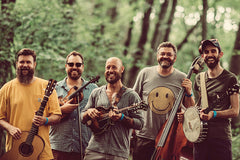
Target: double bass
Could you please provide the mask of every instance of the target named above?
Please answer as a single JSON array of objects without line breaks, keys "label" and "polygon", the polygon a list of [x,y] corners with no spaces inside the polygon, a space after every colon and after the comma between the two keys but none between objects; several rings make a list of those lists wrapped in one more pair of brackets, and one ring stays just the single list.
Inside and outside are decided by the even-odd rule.
[{"label": "double bass", "polygon": [[[192,152],[190,152],[190,155],[185,154],[189,148],[187,147],[188,143],[188,142],[184,134],[182,124],[177,121],[176,115],[179,109],[180,109],[180,105],[185,91],[185,87],[182,87],[179,93],[171,111],[169,117],[161,129],[157,136],[155,141],[156,143],[155,149],[153,154],[151,158],[151,160],[176,160],[181,158],[179,157],[183,157],[190,160],[192,159]],[[199,56],[193,61],[187,76],[188,79],[190,79],[193,72],[197,74],[200,68],[201,70],[204,63],[203,59]]]}]

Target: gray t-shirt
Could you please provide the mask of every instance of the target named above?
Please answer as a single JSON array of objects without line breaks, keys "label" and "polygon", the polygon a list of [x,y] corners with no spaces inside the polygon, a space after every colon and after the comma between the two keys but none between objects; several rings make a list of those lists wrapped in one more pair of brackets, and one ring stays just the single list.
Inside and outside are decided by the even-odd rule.
[{"label": "gray t-shirt", "polygon": [[141,70],[138,76],[135,84],[133,88],[139,95],[142,100],[149,105],[148,110],[143,112],[144,116],[144,126],[140,131],[136,131],[137,136],[149,139],[154,140],[158,134],[160,129],[163,125],[168,117],[181,88],[181,84],[183,80],[186,76],[186,74],[176,69],[174,69],[173,73],[167,76],[161,76],[157,71],[157,66],[153,66],[151,67],[147,67]]},{"label": "gray t-shirt", "polygon": [[[130,140],[132,133],[132,129],[131,129],[125,125],[121,121],[117,121],[114,125],[110,126],[104,133],[100,134],[92,134],[91,138],[88,145],[87,149],[105,154],[107,154],[121,157],[128,158],[130,150]],[[112,106],[107,96],[106,91],[106,85],[102,86],[93,90],[90,96],[87,104],[84,110],[86,110],[90,108],[95,108],[99,106],[104,106],[102,107],[108,108]],[[118,109],[121,109],[125,107],[131,106],[132,104],[140,102],[140,98],[136,92],[129,88],[127,88],[125,92],[122,94],[121,98],[117,104]],[[134,119],[134,124],[133,129],[141,129],[143,125],[143,121],[142,112],[141,110],[137,110],[139,111],[128,113],[129,112],[123,114],[130,117]],[[83,116],[84,112],[80,115]]]}]

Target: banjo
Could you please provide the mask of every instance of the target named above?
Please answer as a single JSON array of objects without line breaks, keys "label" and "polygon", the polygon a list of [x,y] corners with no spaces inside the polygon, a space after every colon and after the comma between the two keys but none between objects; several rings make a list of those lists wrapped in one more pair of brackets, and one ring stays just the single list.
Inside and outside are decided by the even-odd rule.
[{"label": "banjo", "polygon": [[204,113],[208,113],[209,112],[207,96],[206,88],[205,83],[205,72],[201,72],[200,75],[201,96],[201,107],[195,106],[187,108],[187,109],[184,114],[183,129],[185,135],[188,140],[195,143],[201,142],[206,139],[207,135],[208,128],[207,125],[208,125],[206,121],[202,121],[200,118],[200,109],[204,109]]},{"label": "banjo", "polygon": [[[185,136],[189,141],[195,143],[199,143],[205,140],[207,136],[208,128],[208,126],[207,121],[202,121],[200,118],[200,109],[206,109],[202,112],[207,113],[212,109],[208,108],[207,102],[204,101],[208,99],[205,97],[205,98],[203,97],[202,99],[206,99],[200,103],[202,103],[202,107],[195,106],[187,108],[187,109],[184,114],[183,129]],[[227,90],[224,94],[217,98],[219,100],[214,100],[217,102],[215,103],[220,103],[226,95],[231,95],[235,92],[239,92],[239,85],[236,84]],[[207,94],[203,94],[205,95],[200,95],[202,96],[207,96]],[[201,75],[203,73],[200,73],[200,77]],[[202,89],[204,87],[201,87],[201,91]],[[220,101],[220,102],[218,102],[216,101]]]}]

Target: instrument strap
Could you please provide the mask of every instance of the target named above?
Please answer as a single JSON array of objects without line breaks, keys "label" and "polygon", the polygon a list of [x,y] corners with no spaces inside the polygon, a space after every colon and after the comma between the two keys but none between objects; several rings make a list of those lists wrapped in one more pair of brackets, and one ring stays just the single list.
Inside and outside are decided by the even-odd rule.
[{"label": "instrument strap", "polygon": [[124,86],[122,86],[122,87],[116,95],[114,99],[113,107],[117,108],[117,105],[121,98],[121,97],[126,90],[127,88]]},{"label": "instrument strap", "polygon": [[205,72],[201,72],[200,75],[200,80],[201,94],[201,103],[202,109],[204,109],[208,108],[208,104],[207,93],[206,89],[205,76]]}]

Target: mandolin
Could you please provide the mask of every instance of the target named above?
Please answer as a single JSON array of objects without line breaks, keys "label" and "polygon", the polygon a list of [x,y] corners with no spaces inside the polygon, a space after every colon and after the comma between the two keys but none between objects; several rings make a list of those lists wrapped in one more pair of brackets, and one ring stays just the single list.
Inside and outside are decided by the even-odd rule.
[{"label": "mandolin", "polygon": [[[101,114],[99,118],[95,119],[91,119],[86,122],[86,124],[92,131],[95,135],[99,135],[105,132],[110,126],[116,124],[109,118],[109,114],[110,108],[98,107],[95,108],[99,111],[100,111]],[[126,113],[126,112],[130,113],[136,111],[140,109],[145,110],[147,110],[148,106],[148,105],[141,101],[141,102],[133,104],[132,105],[118,110],[117,113]]]},{"label": "mandolin", "polygon": [[[4,154],[0,159],[3,160],[37,160],[39,156],[42,152],[44,148],[45,144],[44,140],[38,135],[38,131],[39,127],[32,123],[32,126],[30,131],[23,131],[19,140],[13,140],[13,144],[11,150]],[[55,87],[57,81],[50,79],[47,86],[45,90],[45,94],[42,101],[39,110],[34,114],[41,116],[42,116],[47,102],[48,102],[49,97],[52,93]]]}]

